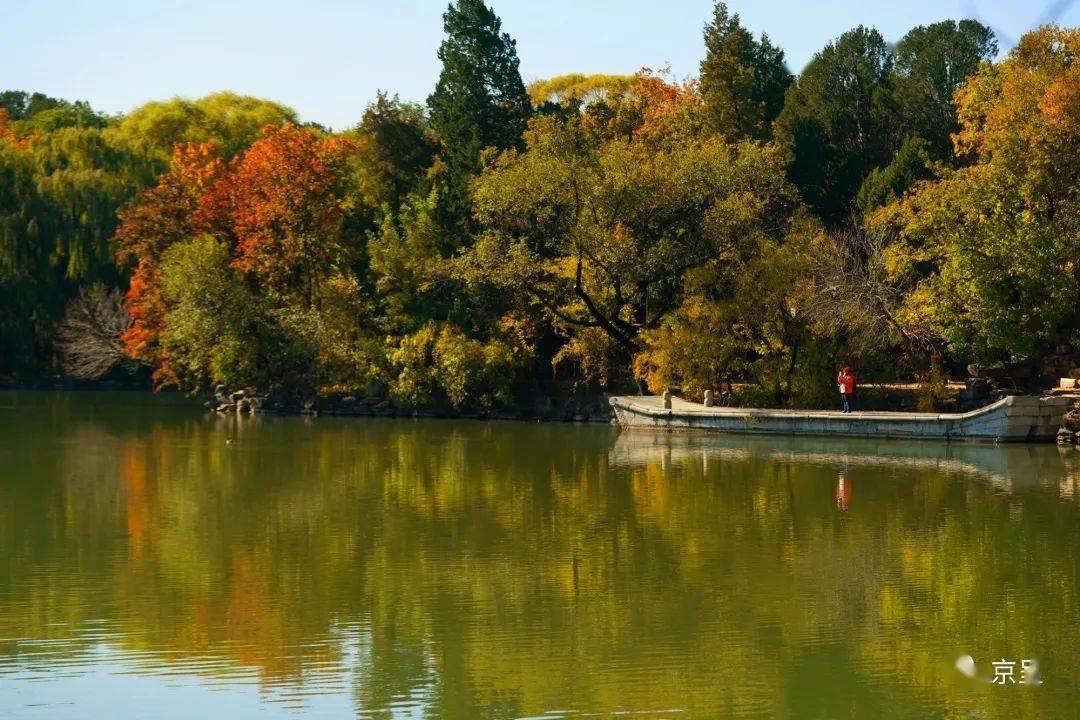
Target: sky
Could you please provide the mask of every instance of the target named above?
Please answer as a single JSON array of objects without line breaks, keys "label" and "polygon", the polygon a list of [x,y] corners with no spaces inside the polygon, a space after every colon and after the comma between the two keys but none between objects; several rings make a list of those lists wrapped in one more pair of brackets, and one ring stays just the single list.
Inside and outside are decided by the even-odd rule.
[{"label": "sky", "polygon": [[[277,100],[295,108],[302,119],[340,130],[354,125],[379,89],[398,94],[404,100],[424,101],[440,72],[437,57],[446,0],[155,0],[0,0],[0,89],[24,89],[72,100],[86,100],[102,112],[125,112],[145,102],[177,96],[197,97],[222,89]],[[694,75],[704,53],[701,32],[713,4],[708,0],[486,0],[502,18],[504,30],[515,38],[525,82],[566,73],[631,73],[642,67],[669,68],[677,78]],[[911,27],[950,18],[975,17],[997,30],[1004,51],[1024,32],[1054,14],[1062,25],[1080,26],[1080,2],[1053,0],[730,0],[728,5],[755,34],[765,32],[785,51],[790,69],[798,73],[815,52],[844,31],[860,24],[875,26],[890,41],[896,41]]]}]

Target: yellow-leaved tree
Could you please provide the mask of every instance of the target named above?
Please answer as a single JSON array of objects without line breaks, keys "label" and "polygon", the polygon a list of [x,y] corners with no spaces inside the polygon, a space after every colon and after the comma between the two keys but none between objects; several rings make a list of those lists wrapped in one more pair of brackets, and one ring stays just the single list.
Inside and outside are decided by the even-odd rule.
[{"label": "yellow-leaved tree", "polygon": [[1025,35],[1006,60],[996,65],[986,64],[955,94],[960,130],[954,137],[956,152],[970,163],[935,180],[920,183],[911,194],[870,215],[871,224],[896,226],[900,240],[889,249],[888,265],[893,276],[910,278],[913,288],[900,310],[900,321],[915,325],[929,322],[946,342],[952,354],[971,356],[981,361],[1017,360],[1080,339],[1080,204],[1080,30],[1048,25]]}]

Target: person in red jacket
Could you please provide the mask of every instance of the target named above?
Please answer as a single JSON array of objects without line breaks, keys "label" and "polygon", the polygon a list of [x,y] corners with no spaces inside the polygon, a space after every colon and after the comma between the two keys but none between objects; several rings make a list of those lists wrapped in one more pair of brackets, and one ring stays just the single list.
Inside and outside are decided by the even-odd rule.
[{"label": "person in red jacket", "polygon": [[853,396],[855,384],[855,378],[851,371],[850,365],[845,365],[837,376],[837,383],[842,402],[843,412],[848,413],[852,412],[853,402]]}]

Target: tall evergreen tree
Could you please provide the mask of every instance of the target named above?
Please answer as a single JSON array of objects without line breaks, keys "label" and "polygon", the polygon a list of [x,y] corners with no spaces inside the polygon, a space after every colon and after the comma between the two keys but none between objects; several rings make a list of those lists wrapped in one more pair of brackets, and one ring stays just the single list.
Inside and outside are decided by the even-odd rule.
[{"label": "tall evergreen tree", "polygon": [[892,125],[896,141],[901,143],[889,164],[873,171],[867,176],[856,198],[856,204],[863,212],[900,197],[918,181],[934,177],[934,164],[942,162],[957,165],[961,159],[953,153],[953,134],[960,130],[954,96],[966,80],[997,53],[997,44],[992,31],[975,20],[947,21],[912,28],[894,48],[893,99],[898,114]]},{"label": "tall evergreen tree", "polygon": [[448,187],[442,203],[444,217],[451,225],[461,225],[468,216],[468,177],[478,171],[480,152],[487,147],[502,149],[519,146],[531,107],[527,92],[520,75],[515,40],[501,31],[501,19],[481,0],[456,0],[443,15],[446,36],[438,52],[443,67],[435,89],[428,99],[432,126],[440,139],[443,159],[449,170]]},{"label": "tall evergreen tree", "polygon": [[747,137],[765,139],[770,135],[772,122],[783,108],[785,90],[793,79],[785,64],[783,51],[773,45],[765,34],[758,41],[739,23],[739,15],[729,13],[725,3],[717,2],[714,7],[713,19],[704,28],[706,55],[700,66],[701,88],[707,119],[713,129],[731,139]]},{"label": "tall evergreen tree", "polygon": [[923,138],[930,143],[930,148],[938,159],[947,160],[952,157],[952,134],[959,130],[953,98],[956,92],[967,78],[978,70],[980,63],[990,60],[997,54],[998,47],[993,31],[975,20],[966,19],[958,22],[950,20],[913,28],[897,44],[895,49],[896,97],[906,130]]},{"label": "tall evergreen tree", "polygon": [[835,224],[845,221],[853,209],[853,202],[864,180],[873,169],[887,164],[896,148],[898,119],[892,95],[893,79],[893,56],[888,45],[877,30],[860,26],[845,33],[814,56],[798,79],[787,91],[784,107],[776,122],[776,139],[789,155],[789,175],[806,201],[826,223]]}]

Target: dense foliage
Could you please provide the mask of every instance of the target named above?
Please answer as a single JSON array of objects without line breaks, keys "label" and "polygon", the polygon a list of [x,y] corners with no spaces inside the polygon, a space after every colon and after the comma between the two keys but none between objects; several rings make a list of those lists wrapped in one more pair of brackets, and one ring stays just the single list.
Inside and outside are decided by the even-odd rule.
[{"label": "dense foliage", "polygon": [[[1080,344],[1077,195],[1080,149],[1080,41],[1076,30],[1047,26],[1030,33],[999,63],[992,31],[972,20],[916,27],[892,45],[873,28],[857,27],[827,44],[796,78],[771,40],[752,36],[722,2],[707,19],[700,78],[681,82],[645,69],[633,76],[571,74],[523,85],[514,41],[483,0],[457,0],[446,10],[441,76],[424,106],[379,93],[353,128],[340,133],[301,123],[292,108],[230,93],[150,103],[123,116],[102,116],[87,104],[14,91],[0,93],[0,373],[22,378],[69,371],[97,377],[110,368],[148,367],[158,385],[359,393],[420,405],[472,407],[519,403],[536,393],[678,387],[692,395],[713,388],[724,401],[814,405],[828,402],[834,365],[844,359],[883,379],[959,369],[969,362],[1010,366]],[[95,328],[92,362],[79,361],[78,328]]]}]

